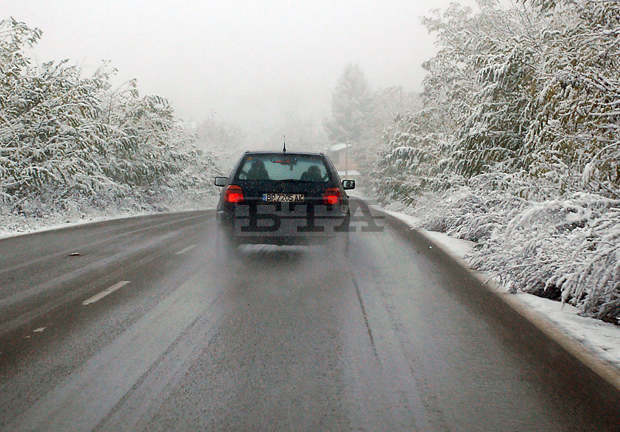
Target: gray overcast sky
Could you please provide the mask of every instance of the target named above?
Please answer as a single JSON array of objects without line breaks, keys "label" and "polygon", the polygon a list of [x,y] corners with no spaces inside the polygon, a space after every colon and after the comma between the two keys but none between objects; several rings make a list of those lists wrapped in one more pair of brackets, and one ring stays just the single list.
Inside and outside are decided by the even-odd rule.
[{"label": "gray overcast sky", "polygon": [[283,113],[293,111],[304,118],[321,118],[329,114],[330,92],[346,63],[353,62],[362,66],[373,89],[390,85],[403,85],[406,89],[419,90],[423,74],[420,64],[434,52],[432,41],[418,19],[432,8],[446,7],[450,0],[421,1],[407,0],[362,1],[326,0],[300,1],[268,0],[259,1],[141,0],[0,0],[0,16],[14,16],[44,30],[43,38],[35,52],[38,60],[69,58],[91,71],[101,59],[108,59],[120,70],[119,79],[137,78],[144,92],[161,94],[171,100],[180,116],[198,121],[213,113],[225,120],[234,121],[244,126],[276,124]]}]

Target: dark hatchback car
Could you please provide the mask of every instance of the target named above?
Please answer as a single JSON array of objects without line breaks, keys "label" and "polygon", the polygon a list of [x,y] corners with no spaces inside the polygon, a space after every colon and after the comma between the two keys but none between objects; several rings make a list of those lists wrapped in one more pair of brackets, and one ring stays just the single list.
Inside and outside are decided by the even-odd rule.
[{"label": "dark hatchback car", "polygon": [[350,219],[349,198],[345,190],[355,188],[355,180],[341,180],[331,161],[323,153],[246,152],[232,171],[229,177],[215,177],[215,185],[223,187],[217,208],[217,218],[220,229],[220,239],[234,248],[240,244],[272,244],[283,245],[323,243],[332,239],[347,238]]}]

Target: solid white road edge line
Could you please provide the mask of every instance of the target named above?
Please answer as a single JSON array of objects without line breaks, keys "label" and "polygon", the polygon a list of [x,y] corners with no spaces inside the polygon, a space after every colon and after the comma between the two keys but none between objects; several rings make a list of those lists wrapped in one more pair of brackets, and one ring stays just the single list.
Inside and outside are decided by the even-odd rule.
[{"label": "solid white road edge line", "polygon": [[93,296],[82,302],[85,306],[96,302],[126,285],[130,283],[130,281],[121,281],[111,286],[105,290]]},{"label": "solid white road edge line", "polygon": [[196,246],[196,244],[193,244],[177,252],[176,251],[176,255],[180,255],[185,253],[195,248]]}]

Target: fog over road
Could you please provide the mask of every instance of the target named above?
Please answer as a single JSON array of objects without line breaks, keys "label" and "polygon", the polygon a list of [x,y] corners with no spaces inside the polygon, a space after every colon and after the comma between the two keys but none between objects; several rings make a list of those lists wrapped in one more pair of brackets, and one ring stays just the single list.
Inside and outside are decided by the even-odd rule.
[{"label": "fog over road", "polygon": [[523,323],[492,293],[423,238],[384,219],[382,232],[352,232],[347,255],[326,246],[299,247],[243,246],[238,258],[227,263],[217,254],[214,212],[204,211],[126,219],[0,240],[0,430],[164,430],[193,430],[518,431],[607,431],[619,425],[618,394],[577,365],[560,348],[546,342],[534,327]]}]

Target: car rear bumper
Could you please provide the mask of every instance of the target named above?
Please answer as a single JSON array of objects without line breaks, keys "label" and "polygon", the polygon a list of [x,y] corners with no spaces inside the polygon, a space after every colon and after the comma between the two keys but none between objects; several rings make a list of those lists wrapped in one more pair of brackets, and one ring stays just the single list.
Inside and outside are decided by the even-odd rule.
[{"label": "car rear bumper", "polygon": [[242,236],[234,236],[232,239],[235,244],[258,244],[281,245],[305,245],[324,244],[335,237],[314,237],[292,236],[256,236],[252,237]]},{"label": "car rear bumper", "polygon": [[349,229],[349,218],[339,207],[331,207],[315,208],[310,211],[297,207],[293,212],[288,209],[275,209],[271,206],[252,210],[247,207],[242,206],[235,211],[218,211],[218,221],[228,237],[236,243],[255,244],[277,244],[282,245],[313,244],[322,243],[345,235]]}]

